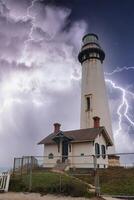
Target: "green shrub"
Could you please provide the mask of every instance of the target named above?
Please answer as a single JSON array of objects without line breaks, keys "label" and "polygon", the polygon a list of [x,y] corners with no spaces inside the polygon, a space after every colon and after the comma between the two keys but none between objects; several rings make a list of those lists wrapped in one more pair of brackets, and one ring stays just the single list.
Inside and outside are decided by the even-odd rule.
[{"label": "green shrub", "polygon": [[11,191],[16,191],[17,192],[24,191],[28,191],[28,188],[21,178],[11,178],[9,188]]}]

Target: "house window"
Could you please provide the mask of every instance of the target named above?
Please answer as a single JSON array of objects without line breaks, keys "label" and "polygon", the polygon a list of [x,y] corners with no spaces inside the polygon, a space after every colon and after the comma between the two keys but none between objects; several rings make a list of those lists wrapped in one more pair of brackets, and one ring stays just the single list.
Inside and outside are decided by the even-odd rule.
[{"label": "house window", "polygon": [[97,143],[95,143],[95,154],[98,159],[100,156],[100,145]]},{"label": "house window", "polygon": [[90,95],[86,96],[85,95],[86,101],[86,111],[91,111],[91,102],[92,96]]},{"label": "house window", "polygon": [[54,157],[52,153],[51,152],[48,156],[49,159],[53,159]]},{"label": "house window", "polygon": [[69,144],[69,152],[71,152],[71,144]]},{"label": "house window", "polygon": [[101,145],[102,157],[104,160],[106,157],[106,150],[105,145]]}]

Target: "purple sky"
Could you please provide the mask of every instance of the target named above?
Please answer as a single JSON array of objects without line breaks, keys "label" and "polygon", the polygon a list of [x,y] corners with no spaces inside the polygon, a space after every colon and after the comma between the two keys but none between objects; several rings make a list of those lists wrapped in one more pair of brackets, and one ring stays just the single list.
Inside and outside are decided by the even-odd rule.
[{"label": "purple sky", "polygon": [[[27,155],[43,155],[43,147],[36,145],[40,140],[53,131],[53,122],[60,122],[62,125],[62,130],[78,129],[80,116],[80,92],[81,70],[81,66],[77,59],[77,56],[81,46],[81,40],[84,34],[91,29],[85,18],[73,19],[70,24],[71,8],[52,5],[47,5],[38,1],[22,0],[24,1],[12,0],[0,0],[0,166],[7,166],[12,163],[13,157]],[[134,138],[131,133],[133,127],[125,115],[125,107],[122,107],[118,114],[117,111],[122,102],[123,91],[118,88],[114,89],[111,83],[107,83],[111,112],[116,148],[118,152],[131,152],[134,148]],[[129,119],[134,119],[131,110],[131,106],[133,106],[133,95],[126,93],[127,100],[130,106]],[[118,80],[117,74],[105,77],[111,80]],[[120,114],[123,114],[121,125],[123,129],[119,131],[119,120]],[[125,84],[125,91],[130,89],[134,86],[131,84]],[[103,38],[100,38],[101,46],[103,47]],[[107,70],[106,63],[108,66],[108,59],[104,65]],[[110,53],[107,51],[104,49],[106,55]],[[104,46],[106,46],[106,41],[104,41]]]}]

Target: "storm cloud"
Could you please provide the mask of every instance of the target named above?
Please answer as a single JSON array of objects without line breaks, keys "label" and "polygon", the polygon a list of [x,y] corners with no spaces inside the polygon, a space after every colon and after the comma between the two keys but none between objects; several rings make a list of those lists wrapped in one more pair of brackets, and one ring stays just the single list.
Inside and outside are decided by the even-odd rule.
[{"label": "storm cloud", "polygon": [[[70,17],[71,10],[64,7],[58,7],[53,5],[49,6],[44,4],[37,0],[33,1],[27,0],[20,1],[14,0],[1,0],[0,3],[0,166],[7,166],[12,165],[13,158],[16,156],[31,155],[43,155],[43,148],[36,145],[40,140],[53,131],[53,122],[61,122],[63,130],[76,129],[81,128],[79,127],[80,115],[80,90],[81,68],[80,64],[78,62],[77,57],[81,44],[81,39],[89,27],[85,21],[81,20],[70,23]],[[115,131],[118,125],[118,117],[114,110],[111,109],[114,131]],[[119,103],[116,98],[112,98],[111,89],[108,87],[110,102],[115,104],[115,107],[118,107]],[[119,141],[119,137],[117,137],[117,150],[128,150],[128,148],[124,149],[124,145],[121,145]],[[128,145],[133,143],[132,142],[128,134],[124,133],[123,137],[126,137]]]},{"label": "storm cloud", "polygon": [[79,128],[80,96],[80,66],[77,60],[77,54],[80,47],[81,38],[86,31],[86,23],[83,21],[77,21],[69,26],[67,31],[65,27],[69,19],[70,10],[66,8],[60,8],[53,6],[48,6],[40,4],[40,2],[35,1],[32,6],[32,1],[17,1],[12,0],[0,2],[0,28],[0,82],[1,80],[0,89],[0,150],[0,164],[4,166],[11,164],[14,156],[31,155],[42,155],[43,151],[37,144],[44,136],[53,131],[53,123],[57,121],[62,124],[63,129],[68,129]]}]

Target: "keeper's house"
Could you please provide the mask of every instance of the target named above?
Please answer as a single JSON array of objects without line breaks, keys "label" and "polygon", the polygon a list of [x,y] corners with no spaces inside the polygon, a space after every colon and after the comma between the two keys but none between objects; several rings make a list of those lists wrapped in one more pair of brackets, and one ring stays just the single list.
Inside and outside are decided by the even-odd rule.
[{"label": "keeper's house", "polygon": [[108,147],[113,145],[112,141],[110,137],[105,128],[106,127],[100,126],[100,119],[99,117],[95,117],[93,118],[94,122],[94,127],[92,128],[81,129],[77,130],[65,131],[60,130],[60,124],[55,122],[54,127],[54,132],[49,135],[40,142],[38,143],[44,145],[44,167],[49,168],[53,168],[57,166],[63,165],[69,168],[93,168],[94,166],[94,156],[98,157],[97,158],[97,163],[98,167],[103,168],[107,167],[108,165],[108,157],[104,154],[107,154],[108,148]]}]

